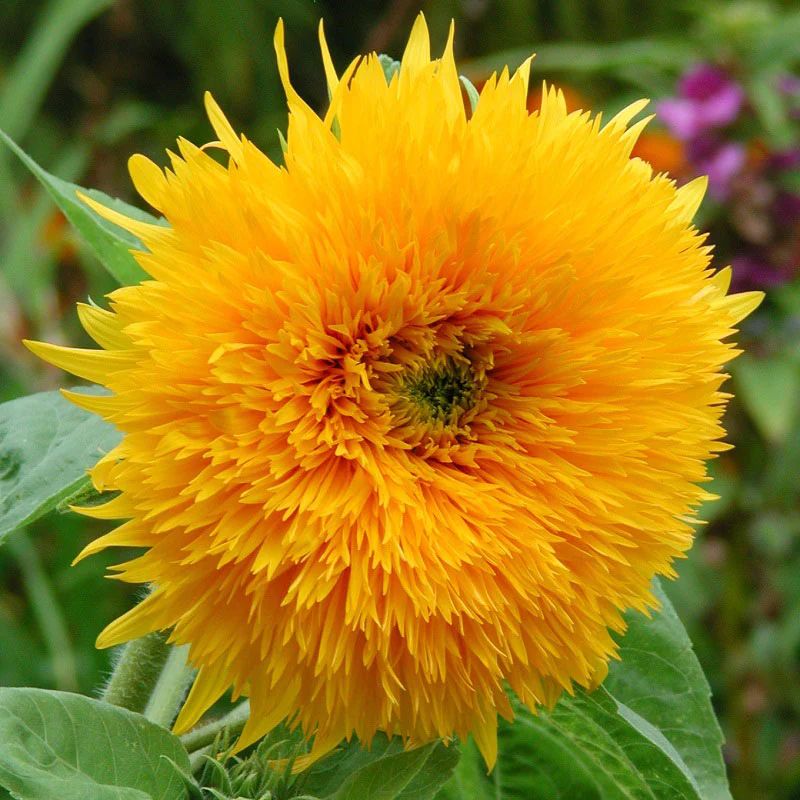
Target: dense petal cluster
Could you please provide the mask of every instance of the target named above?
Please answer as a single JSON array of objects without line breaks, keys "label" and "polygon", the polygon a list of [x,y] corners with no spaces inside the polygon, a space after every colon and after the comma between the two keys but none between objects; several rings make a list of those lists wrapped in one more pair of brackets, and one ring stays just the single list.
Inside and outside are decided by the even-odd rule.
[{"label": "dense petal cluster", "polygon": [[587,112],[568,113],[561,94],[547,89],[538,112],[527,111],[527,67],[488,79],[473,114],[465,111],[450,40],[441,59],[432,60],[422,18],[390,83],[375,55],[358,59],[339,80],[322,43],[332,104],[322,119],[291,88],[280,27],[275,40],[290,113],[284,166],[277,165],[232,129],[210,98],[207,108],[228,164],[182,139],[167,171],[136,155],[129,165],[137,189],[169,222],[163,228],[102,211],[139,237],[147,249],[135,255],[152,279],[109,295],[110,310],[81,305],[79,317],[102,351],[31,345],[43,358],[111,389],[110,396],[69,395],[119,427],[125,438],[92,472],[97,486],[120,494],[89,514],[128,521],[90,545],[84,554],[110,546],[141,546],[144,554],[117,567],[121,580],[152,584],[149,597],[105,630],[98,644],[110,646],[155,629],[172,629],[172,641],[189,644],[199,674],[177,724],[185,730],[229,687],[250,697],[253,711],[240,744],[252,742],[286,716],[315,738],[315,756],[354,732],[367,742],[378,728],[414,741],[471,732],[489,763],[496,757],[496,713],[510,714],[506,685],[530,706],[551,703],[574,683],[590,686],[602,679],[625,608],[653,605],[648,586],[691,544],[693,511],[704,498],[705,460],[721,449],[722,365],[737,352],[725,339],[758,301],[758,295],[726,296],[728,273],[711,272],[708,248],[690,222],[705,188],[700,180],[681,188],[629,154],[644,123],[628,124],[644,105],[634,104],[604,126]]}]

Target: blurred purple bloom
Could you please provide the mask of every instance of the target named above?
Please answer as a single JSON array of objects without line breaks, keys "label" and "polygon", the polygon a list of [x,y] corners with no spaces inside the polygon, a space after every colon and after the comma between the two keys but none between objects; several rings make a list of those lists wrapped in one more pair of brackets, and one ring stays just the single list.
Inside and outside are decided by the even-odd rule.
[{"label": "blurred purple bloom", "polygon": [[781,225],[788,227],[800,221],[800,195],[787,191],[782,191],[777,194],[775,199],[773,208],[776,221]]},{"label": "blurred purple bloom", "polygon": [[684,75],[679,83],[679,97],[662,100],[657,106],[657,113],[677,138],[685,140],[690,140],[712,129],[722,127],[734,121],[738,116],[744,101],[744,93],[740,85],[731,79],[723,70],[707,64],[700,64]]},{"label": "blurred purple bloom", "polygon": [[702,63],[696,65],[682,76],[679,82],[679,94],[685,98],[695,100],[707,100],[726,88],[730,82],[727,73],[713,65]]},{"label": "blurred purple bloom", "polygon": [[790,96],[800,96],[800,77],[790,74],[785,74],[780,76],[778,83],[778,88],[781,93]]},{"label": "blurred purple bloom", "polygon": [[741,144],[730,142],[721,144],[708,155],[695,161],[696,169],[702,174],[708,175],[710,195],[719,201],[723,200],[728,196],[732,182],[742,169],[746,160],[746,150]]},{"label": "blurred purple bloom", "polygon": [[697,109],[697,104],[693,101],[675,98],[669,98],[658,103],[656,107],[657,114],[675,136],[682,140],[689,140],[698,134],[702,128]]},{"label": "blurred purple bloom", "polygon": [[774,169],[780,172],[791,171],[800,168],[800,147],[772,153],[770,157],[770,166]]},{"label": "blurred purple bloom", "polygon": [[734,255],[731,263],[734,285],[737,290],[753,288],[767,288],[777,286],[784,282],[787,278],[785,271],[775,268],[766,257],[755,253]]}]

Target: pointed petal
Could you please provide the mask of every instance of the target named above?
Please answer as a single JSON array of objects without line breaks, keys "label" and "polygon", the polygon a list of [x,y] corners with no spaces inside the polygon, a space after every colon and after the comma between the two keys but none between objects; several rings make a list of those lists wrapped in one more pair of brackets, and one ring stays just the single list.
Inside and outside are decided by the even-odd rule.
[{"label": "pointed petal", "polygon": [[121,407],[119,397],[112,395],[103,395],[89,394],[62,389],[60,391],[63,396],[75,405],[92,413],[97,414],[105,418],[119,411]]},{"label": "pointed petal", "polygon": [[229,153],[236,163],[241,163],[243,155],[243,147],[241,138],[237,136],[235,132],[219,106],[214,99],[210,92],[205,92],[204,99],[206,111],[212,126],[215,132],[223,146]]},{"label": "pointed petal", "polygon": [[326,129],[330,130],[334,120],[337,116],[345,93],[348,89],[350,80],[361,62],[363,58],[359,57],[352,61],[346,69],[338,83],[336,88],[331,97],[329,107],[324,118],[323,123]]},{"label": "pointed petal", "polygon": [[131,340],[121,332],[119,320],[115,313],[100,308],[82,303],[77,303],[77,310],[80,322],[89,335],[102,347],[108,350],[124,350],[131,347]]},{"label": "pointed petal", "polygon": [[288,63],[285,46],[285,37],[283,20],[279,18],[274,35],[274,45],[281,82],[288,100],[290,111],[304,109],[311,112],[311,110],[292,86],[290,79]]},{"label": "pointed petal", "polygon": [[424,15],[421,11],[415,21],[407,44],[402,57],[400,74],[414,75],[431,62],[429,33]]},{"label": "pointed petal", "polygon": [[498,750],[497,733],[497,723],[496,714],[487,713],[486,717],[481,719],[473,728],[471,732],[478,748],[481,753],[487,766],[489,773],[496,763]]},{"label": "pointed petal", "polygon": [[676,213],[678,221],[684,224],[691,222],[695,215],[702,201],[707,189],[708,184],[708,180],[707,176],[701,176],[693,180],[681,187],[676,191],[675,198],[670,206],[670,210]]},{"label": "pointed petal", "polygon": [[142,239],[156,240],[164,238],[169,229],[163,226],[139,221],[101,204],[81,191],[77,191],[76,195],[82,202],[102,217]]},{"label": "pointed petal", "polygon": [[161,597],[154,592],[133,608],[107,626],[97,638],[96,645],[97,649],[105,649],[134,639],[164,627],[161,618],[163,614],[160,604]]},{"label": "pointed petal", "polygon": [[616,128],[623,128],[627,127],[631,120],[645,108],[651,102],[647,99],[641,99],[630,104],[621,110],[608,122],[606,127],[611,129]]},{"label": "pointed petal", "polygon": [[262,737],[288,716],[296,706],[299,683],[299,678],[295,678],[288,686],[279,687],[272,691],[267,686],[255,687],[250,694],[251,713],[247,723],[233,749],[234,754],[239,752]]},{"label": "pointed petal", "polygon": [[73,566],[88,556],[101,551],[109,547],[145,547],[152,544],[152,537],[144,532],[134,524],[123,524],[114,530],[97,538],[84,547],[72,562]]},{"label": "pointed petal", "polygon": [[325,36],[323,19],[320,19],[318,31],[319,42],[322,56],[328,91],[329,99],[333,97],[339,82],[337,74],[334,67]]},{"label": "pointed petal", "polygon": [[40,358],[77,376],[96,383],[104,384],[110,375],[131,365],[133,361],[133,355],[129,352],[125,352],[71,348],[47,343],[24,340],[25,346]]},{"label": "pointed petal", "polygon": [[512,81],[521,80],[523,84],[526,97],[527,97],[529,86],[530,70],[531,64],[535,57],[535,54],[532,54],[524,60],[514,74]]},{"label": "pointed petal", "polygon": [[116,520],[124,519],[132,517],[135,513],[135,509],[127,495],[122,494],[115,497],[104,504],[85,507],[75,506],[70,506],[71,510],[86,516],[97,519]]},{"label": "pointed petal", "polygon": [[760,305],[764,298],[764,293],[760,291],[751,291],[727,296],[720,301],[720,307],[726,310],[730,316],[732,324],[738,322],[746,317]]},{"label": "pointed petal", "polygon": [[732,269],[730,265],[716,272],[710,279],[720,292],[722,294],[726,294],[731,284],[732,274]]},{"label": "pointed petal", "polygon": [[231,673],[224,661],[221,660],[210,666],[203,666],[199,671],[187,698],[173,726],[173,733],[179,735],[189,730],[202,716],[221,696],[233,682]]},{"label": "pointed petal", "polygon": [[317,735],[314,740],[314,743],[310,752],[295,759],[292,769],[293,774],[297,774],[307,769],[313,764],[330,753],[339,743],[344,737],[344,732],[337,730],[330,731],[323,737]]}]

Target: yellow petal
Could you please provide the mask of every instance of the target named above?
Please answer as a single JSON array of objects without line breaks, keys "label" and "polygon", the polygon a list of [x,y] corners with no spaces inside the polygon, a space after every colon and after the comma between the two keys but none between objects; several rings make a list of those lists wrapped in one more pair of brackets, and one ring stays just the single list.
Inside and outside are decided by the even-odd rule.
[{"label": "yellow petal", "polygon": [[714,274],[710,279],[720,292],[722,294],[726,294],[731,284],[732,274],[732,270],[731,266],[727,266]]},{"label": "yellow petal", "polygon": [[514,74],[512,81],[521,80],[523,84],[525,95],[527,96],[529,87],[530,69],[532,62],[535,58],[535,54],[532,54],[523,61]]},{"label": "yellow petal", "polygon": [[165,204],[164,197],[168,187],[164,172],[152,161],[143,155],[135,154],[128,159],[128,170],[135,187],[140,196],[154,208],[160,211],[164,210]]},{"label": "yellow petal", "polygon": [[489,713],[482,719],[476,723],[472,730],[472,734],[476,744],[483,757],[489,772],[493,769],[497,759],[498,748],[497,735],[497,721],[496,714]]},{"label": "yellow petal", "polygon": [[293,87],[290,80],[287,56],[286,57],[284,26],[282,18],[278,20],[274,36],[274,45],[280,78],[289,103],[290,111],[303,109],[310,110],[307,105]]},{"label": "yellow petal", "polygon": [[106,417],[120,410],[120,405],[119,398],[113,395],[104,395],[90,394],[61,389],[60,393],[73,404],[90,412]]},{"label": "yellow petal", "polygon": [[206,111],[212,126],[221,143],[231,156],[236,163],[241,163],[243,156],[243,145],[240,137],[236,135],[234,130],[209,91],[204,94],[204,100]]},{"label": "yellow petal", "polygon": [[400,74],[413,76],[430,63],[430,45],[429,34],[424,14],[420,12],[415,21],[407,44],[402,57]]},{"label": "yellow petal", "polygon": [[675,198],[670,206],[670,210],[675,212],[676,218],[680,223],[685,224],[691,221],[694,217],[703,199],[707,189],[708,181],[707,176],[701,176],[691,181],[678,189],[675,194]]},{"label": "yellow petal", "polygon": [[329,100],[333,97],[339,82],[339,80],[333,64],[325,36],[323,19],[320,19],[318,31],[319,42],[321,51],[328,90]]},{"label": "yellow petal", "polygon": [[97,649],[105,649],[145,635],[163,627],[160,620],[162,612],[159,607],[161,598],[154,592],[132,609],[108,625],[97,638],[96,645]]},{"label": "yellow petal", "polygon": [[212,665],[202,667],[196,677],[192,687],[180,713],[173,726],[173,732],[178,735],[190,730],[206,711],[213,705],[232,683],[232,677],[223,659]]},{"label": "yellow petal", "polygon": [[764,292],[758,291],[753,291],[726,296],[720,303],[720,308],[725,309],[730,316],[732,323],[738,322],[746,317],[760,305],[764,298]]},{"label": "yellow petal", "polygon": [[607,123],[607,127],[612,128],[626,128],[632,119],[644,109],[650,102],[648,99],[641,99],[630,104],[621,110]]},{"label": "yellow petal", "polygon": [[279,691],[269,691],[265,685],[250,693],[251,714],[242,732],[233,749],[234,754],[239,752],[255,742],[271,730],[280,722],[288,716],[296,705],[299,686],[299,680],[296,676],[288,686],[281,687]]},{"label": "yellow petal", "polygon": [[120,494],[102,505],[97,505],[85,507],[74,506],[70,506],[71,510],[86,516],[97,519],[118,520],[132,517],[135,513],[135,508],[128,497],[124,494]]},{"label": "yellow petal", "polygon": [[108,350],[124,350],[130,348],[131,340],[121,332],[121,327],[118,316],[112,312],[97,307],[82,303],[77,303],[77,311],[81,324],[90,336],[102,347]]},{"label": "yellow petal", "polygon": [[133,353],[125,352],[71,348],[42,342],[24,340],[25,346],[40,358],[77,376],[96,383],[104,384],[109,376],[119,371],[131,367],[134,360]]},{"label": "yellow petal", "polygon": [[141,532],[135,525],[123,524],[114,530],[90,542],[72,561],[73,566],[88,556],[101,551],[109,547],[146,547],[153,543],[152,536]]},{"label": "yellow petal", "polygon": [[127,216],[113,209],[107,207],[80,191],[76,191],[76,195],[82,202],[102,217],[142,239],[157,240],[165,237],[166,233],[169,229],[163,226],[144,222]]},{"label": "yellow petal", "polygon": [[[296,758],[292,766],[292,773],[297,774],[307,769],[316,762],[333,751],[339,743],[344,737],[337,732],[330,733],[324,737],[317,735],[311,750],[308,754],[302,755]],[[277,762],[274,762],[276,767],[278,766]]]}]

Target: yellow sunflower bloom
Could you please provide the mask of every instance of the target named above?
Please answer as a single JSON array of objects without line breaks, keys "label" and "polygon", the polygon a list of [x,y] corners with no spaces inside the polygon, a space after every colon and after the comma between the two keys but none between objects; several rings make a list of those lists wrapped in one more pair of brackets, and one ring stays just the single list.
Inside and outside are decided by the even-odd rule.
[{"label": "yellow sunflower bloom", "polygon": [[322,119],[291,88],[280,24],[275,45],[290,112],[284,167],[234,131],[210,96],[206,106],[228,166],[183,139],[165,171],[140,155],[130,159],[131,176],[139,192],[170,224],[154,227],[97,206],[98,212],[136,234],[148,249],[135,255],[152,280],[111,293],[109,310],[80,305],[79,317],[102,351],[30,344],[43,359],[111,389],[111,396],[68,395],[121,429],[125,438],[91,473],[97,488],[120,494],[88,515],[128,521],[84,549],[81,557],[110,546],[141,546],[144,554],[115,568],[121,580],[152,585],[152,594],[99,635],[100,647],[166,628],[200,671],[175,727],[184,732],[228,689],[250,696],[252,714],[238,745],[244,748],[286,717],[315,739],[312,759],[354,734],[367,743],[379,729],[415,742],[472,733],[489,766],[495,761],[497,714],[511,715],[506,685],[528,705],[551,704],[574,683],[592,687],[604,677],[624,609],[654,606],[649,584],[691,545],[693,512],[704,499],[705,461],[722,448],[723,364],[738,352],[726,340],[761,298],[756,293],[726,296],[729,272],[713,273],[704,239],[690,223],[706,187],[700,180],[681,188],[629,154],[645,122],[628,125],[645,103],[633,104],[605,125],[587,112],[568,113],[561,93],[547,89],[538,112],[526,110],[528,66],[487,80],[474,113],[465,112],[450,38],[441,59],[431,60],[426,25],[420,16],[390,83],[374,54],[355,60],[339,79],[320,36],[331,102]]}]

